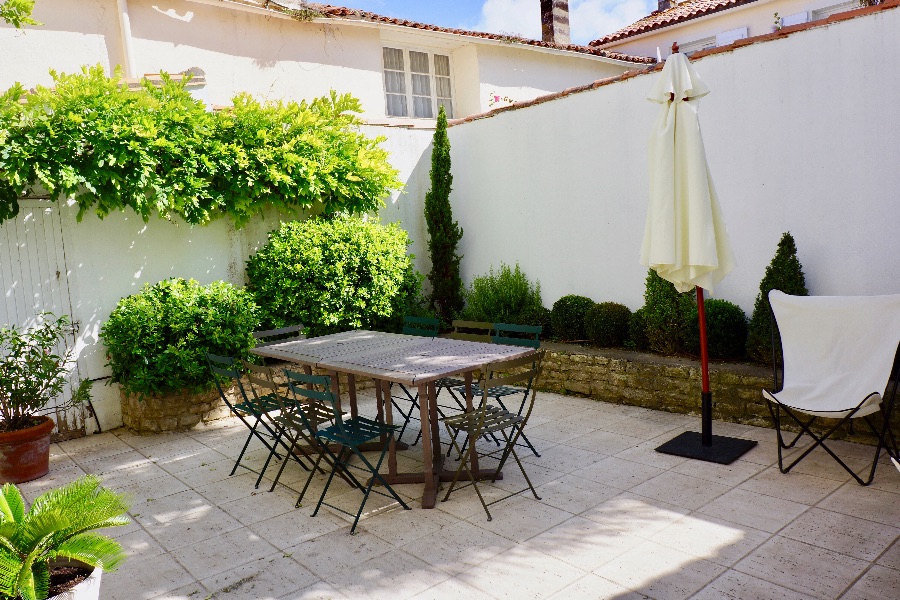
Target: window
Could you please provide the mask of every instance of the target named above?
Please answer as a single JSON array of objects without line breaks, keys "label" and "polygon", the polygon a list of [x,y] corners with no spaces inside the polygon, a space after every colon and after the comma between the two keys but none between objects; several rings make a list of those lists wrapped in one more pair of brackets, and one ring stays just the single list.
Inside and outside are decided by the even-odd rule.
[{"label": "window", "polygon": [[724,46],[730,44],[739,39],[745,39],[748,35],[748,27],[743,27],[731,30],[716,35],[716,46]]},{"label": "window", "polygon": [[448,118],[453,118],[451,74],[449,56],[427,52],[385,47],[383,50],[386,111],[387,116],[423,118],[436,118],[439,106],[444,105]]},{"label": "window", "polygon": [[834,14],[859,8],[859,4],[858,0],[852,0],[850,1],[833,5],[812,11],[812,21],[824,19]]},{"label": "window", "polygon": [[781,19],[781,24],[785,27],[793,25],[802,24],[808,22],[809,20],[808,12],[802,12],[786,16]]},{"label": "window", "polygon": [[708,37],[696,40],[680,45],[680,52],[690,57],[693,53],[706,49],[716,47],[716,40],[715,36]]}]

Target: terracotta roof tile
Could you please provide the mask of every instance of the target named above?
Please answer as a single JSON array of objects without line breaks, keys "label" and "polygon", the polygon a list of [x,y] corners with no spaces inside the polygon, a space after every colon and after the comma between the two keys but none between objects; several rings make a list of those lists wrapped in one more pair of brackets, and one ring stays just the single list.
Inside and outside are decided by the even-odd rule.
[{"label": "terracotta roof tile", "polygon": [[649,15],[617,31],[590,42],[590,46],[600,46],[636,35],[659,29],[710,14],[755,2],[757,0],[684,0],[663,11],[655,11]]},{"label": "terracotta roof tile", "polygon": [[375,13],[339,6],[295,0],[232,0],[240,3],[306,19],[321,18],[360,20],[471,37],[494,40],[536,47],[555,49],[640,64],[655,64],[656,58],[635,56],[608,50],[604,50],[590,46],[553,44],[539,40],[534,40],[521,37],[443,27],[380,15]]}]

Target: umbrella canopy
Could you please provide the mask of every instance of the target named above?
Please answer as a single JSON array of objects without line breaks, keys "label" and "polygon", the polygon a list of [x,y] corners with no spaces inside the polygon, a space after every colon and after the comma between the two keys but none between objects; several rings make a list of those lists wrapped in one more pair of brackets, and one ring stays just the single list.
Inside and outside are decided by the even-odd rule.
[{"label": "umbrella canopy", "polygon": [[709,90],[697,75],[693,67],[683,54],[674,53],[667,59],[661,75],[648,99],[662,105],[650,141],[649,155],[650,197],[640,263],[653,269],[663,278],[673,283],[679,292],[686,292],[696,286],[711,291],[734,266],[734,257],[707,162],[698,117],[698,99],[708,94]]}]

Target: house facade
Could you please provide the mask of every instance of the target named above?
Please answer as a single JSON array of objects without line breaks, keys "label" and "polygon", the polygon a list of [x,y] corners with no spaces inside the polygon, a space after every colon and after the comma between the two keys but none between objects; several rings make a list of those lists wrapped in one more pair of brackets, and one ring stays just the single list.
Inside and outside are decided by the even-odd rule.
[{"label": "house facade", "polygon": [[649,15],[621,29],[590,42],[591,47],[656,57],[658,48],[661,58],[668,57],[674,42],[678,42],[681,52],[689,55],[695,52],[729,44],[737,40],[770,33],[781,28],[825,19],[834,14],[860,7],[858,0],[658,0],[658,9]]},{"label": "house facade", "polygon": [[138,78],[146,74],[195,72],[195,93],[210,105],[226,105],[237,92],[249,92],[262,98],[299,100],[319,96],[333,89],[354,94],[362,101],[366,122],[431,126],[439,105],[444,105],[451,119],[483,112],[498,104],[524,100],[614,75],[654,61],[595,48],[438,27],[345,8],[287,0],[278,2],[257,0],[43,0],[36,5],[35,16],[45,25],[21,30],[0,26],[0,88],[18,81],[28,86],[50,83],[49,70],[72,72],[87,64],[101,64],[110,71],[120,64],[128,78]]}]

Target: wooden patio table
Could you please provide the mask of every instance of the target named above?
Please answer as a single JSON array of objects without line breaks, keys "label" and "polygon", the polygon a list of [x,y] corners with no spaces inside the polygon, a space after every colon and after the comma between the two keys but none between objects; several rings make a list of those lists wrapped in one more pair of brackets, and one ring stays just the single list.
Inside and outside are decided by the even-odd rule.
[{"label": "wooden patio table", "polygon": [[[439,480],[451,481],[455,472],[443,469],[443,454],[440,444],[436,394],[436,381],[444,377],[461,375],[467,386],[466,401],[468,411],[473,407],[472,389],[473,373],[491,362],[527,356],[536,352],[531,348],[440,338],[432,338],[359,330],[319,337],[268,345],[250,351],[260,356],[298,363],[310,374],[315,366],[331,373],[332,390],[340,403],[339,373],[348,374],[348,395],[352,416],[357,416],[355,377],[360,376],[374,378],[379,417],[393,425],[390,389],[391,382],[418,389],[422,429],[423,469],[422,473],[398,473],[396,457],[397,441],[392,439],[389,450],[387,482],[392,484],[425,483],[421,507],[430,509],[435,506]],[[479,477],[493,476],[493,470],[479,470],[475,453],[471,451],[472,471]]]}]

